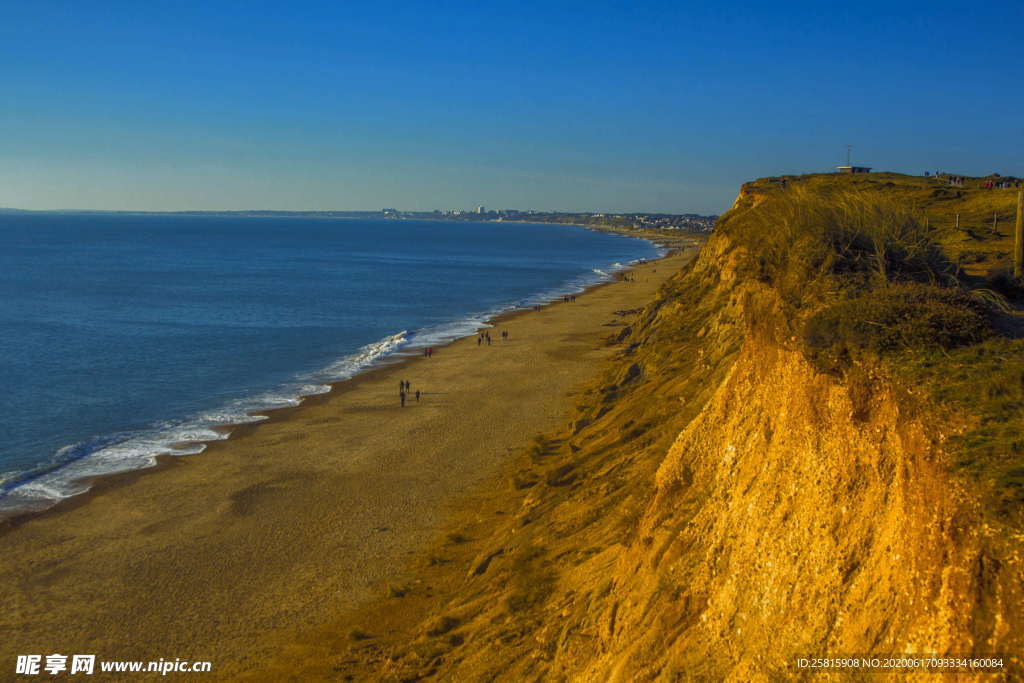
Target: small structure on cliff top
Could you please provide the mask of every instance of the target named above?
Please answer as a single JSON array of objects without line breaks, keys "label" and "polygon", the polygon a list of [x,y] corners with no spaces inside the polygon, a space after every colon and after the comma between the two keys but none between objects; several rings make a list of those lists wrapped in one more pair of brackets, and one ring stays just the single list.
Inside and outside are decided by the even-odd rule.
[{"label": "small structure on cliff top", "polygon": [[848,173],[852,174],[859,173],[869,173],[872,169],[869,167],[851,166],[837,166],[836,168],[838,173]]},{"label": "small structure on cliff top", "polygon": [[847,151],[846,165],[837,166],[836,168],[838,173],[856,174],[857,173],[869,173],[872,169],[869,167],[853,166],[851,163],[851,155],[852,145],[846,145]]}]

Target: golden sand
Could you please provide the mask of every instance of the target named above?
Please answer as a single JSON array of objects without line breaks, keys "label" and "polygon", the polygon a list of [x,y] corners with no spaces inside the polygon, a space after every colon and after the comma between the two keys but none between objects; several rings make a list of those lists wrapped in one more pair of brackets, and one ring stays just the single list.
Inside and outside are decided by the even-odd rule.
[{"label": "golden sand", "polygon": [[[267,422],[236,429],[230,440],[213,444],[200,456],[162,459],[158,468],[100,480],[91,491],[43,514],[1,528],[0,662],[13,663],[15,654],[96,654],[101,659],[180,659],[213,661],[214,672],[257,671],[283,634],[312,628],[378,594],[438,532],[451,505],[493,480],[510,454],[527,446],[532,436],[564,422],[574,389],[592,377],[612,351],[602,340],[620,329],[624,318],[614,312],[643,306],[691,254],[683,252],[635,268],[632,282],[619,281],[594,288],[571,302],[509,315],[495,324],[490,347],[470,337],[437,349],[431,359],[414,358],[364,374],[296,408],[275,411]],[[423,393],[400,408],[398,389],[400,379]]]}]

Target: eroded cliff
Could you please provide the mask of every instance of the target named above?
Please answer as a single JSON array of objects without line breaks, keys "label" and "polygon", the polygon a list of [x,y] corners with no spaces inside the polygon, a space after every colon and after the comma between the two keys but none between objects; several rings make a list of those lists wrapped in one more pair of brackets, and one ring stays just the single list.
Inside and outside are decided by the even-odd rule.
[{"label": "eroded cliff", "polygon": [[[799,657],[888,654],[1001,656],[1018,673],[1024,644],[1024,607],[1019,449],[1011,438],[1021,416],[1022,373],[990,378],[986,411],[972,409],[967,355],[1018,354],[1014,313],[999,297],[974,296],[947,266],[941,247],[916,219],[887,209],[891,188],[842,188],[844,197],[794,181],[748,185],[690,267],[675,276],[657,299],[609,341],[621,349],[605,377],[581,395],[577,415],[561,434],[541,435],[510,472],[508,490],[480,503],[475,517],[463,517],[464,538],[441,542],[431,581],[443,587],[420,626],[383,642],[350,647],[338,669],[387,679],[498,680],[764,680],[807,676],[795,663]],[[939,401],[955,375],[968,398]]]}]

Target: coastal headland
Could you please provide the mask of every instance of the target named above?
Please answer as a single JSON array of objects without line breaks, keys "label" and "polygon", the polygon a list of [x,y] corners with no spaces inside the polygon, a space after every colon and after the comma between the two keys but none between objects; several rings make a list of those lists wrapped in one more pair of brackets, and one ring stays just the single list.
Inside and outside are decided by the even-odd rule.
[{"label": "coastal headland", "polygon": [[[575,390],[615,351],[606,340],[621,333],[666,280],[692,256],[690,249],[633,268],[630,277],[595,287],[570,303],[556,302],[536,311],[513,312],[495,321],[489,345],[468,337],[436,350],[431,358],[413,357],[366,372],[295,408],[273,411],[267,422],[236,428],[228,441],[212,443],[200,456],[162,459],[157,468],[97,480],[90,491],[45,512],[0,526],[0,570],[6,586],[0,601],[0,646],[5,663],[19,654],[94,653],[103,659],[211,661],[219,673],[247,671],[274,654],[274,636],[306,631],[401,580],[409,557],[423,550],[439,531],[453,501],[496,475],[510,456],[564,420]],[[399,403],[399,381],[412,383],[404,408]]]}]

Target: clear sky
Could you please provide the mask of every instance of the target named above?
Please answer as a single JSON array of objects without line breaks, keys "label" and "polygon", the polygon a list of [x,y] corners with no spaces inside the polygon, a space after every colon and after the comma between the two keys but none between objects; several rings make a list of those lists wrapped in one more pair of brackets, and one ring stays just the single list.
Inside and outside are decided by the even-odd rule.
[{"label": "clear sky", "polygon": [[740,183],[755,177],[826,170],[843,160],[845,144],[854,144],[854,163],[908,173],[938,170],[974,175],[995,173],[1024,175],[1024,4],[1013,2],[684,2],[480,2],[195,2],[8,2],[0,2],[0,206],[29,208],[164,209],[421,209],[474,207],[718,213],[729,207]]}]

